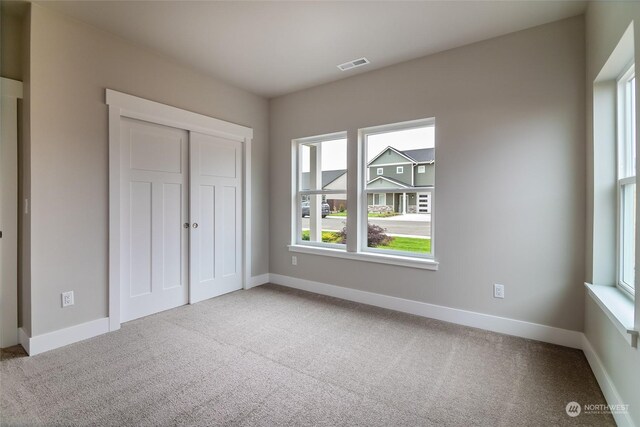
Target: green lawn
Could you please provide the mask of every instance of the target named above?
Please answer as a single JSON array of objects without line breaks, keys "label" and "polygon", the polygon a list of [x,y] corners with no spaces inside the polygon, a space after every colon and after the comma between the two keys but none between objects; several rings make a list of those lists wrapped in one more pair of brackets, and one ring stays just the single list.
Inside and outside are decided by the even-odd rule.
[{"label": "green lawn", "polygon": [[388,245],[378,246],[379,249],[386,249],[410,252],[423,253],[431,253],[431,240],[427,238],[403,237],[395,237],[391,237],[391,241]]},{"label": "green lawn", "polygon": [[[405,237],[397,237],[390,237],[391,241],[388,245],[377,246],[380,249],[384,249],[420,253],[431,253],[431,240],[427,238]],[[324,231],[322,233],[322,241],[325,243],[340,243],[340,232]],[[309,241],[309,230],[302,230],[302,240]]]}]

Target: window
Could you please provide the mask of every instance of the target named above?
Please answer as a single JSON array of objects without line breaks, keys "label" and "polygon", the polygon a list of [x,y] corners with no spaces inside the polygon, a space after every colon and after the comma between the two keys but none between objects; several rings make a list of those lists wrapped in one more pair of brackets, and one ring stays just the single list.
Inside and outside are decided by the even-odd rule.
[{"label": "window", "polygon": [[292,240],[295,244],[325,246],[336,248],[344,248],[345,238],[344,231],[347,207],[346,185],[347,181],[346,158],[346,134],[340,133],[325,136],[293,140],[296,155],[295,194],[293,211],[296,218],[295,236]]},{"label": "window", "polygon": [[426,166],[422,165],[418,166],[418,173],[420,174],[424,174],[426,171]]},{"label": "window", "polygon": [[[292,219],[290,251],[433,270],[437,270],[438,264],[434,257],[434,244],[433,240],[435,191],[435,119],[424,119],[415,121],[358,129],[358,141],[347,141],[346,132],[292,140]],[[347,190],[347,146],[349,142],[357,145],[358,171],[348,171],[353,180],[357,177],[358,185]],[[418,175],[418,165],[425,169]]]},{"label": "window", "polygon": [[374,193],[373,196],[373,205],[378,206],[385,206],[386,204],[386,194],[384,193]]},{"label": "window", "polygon": [[[362,251],[374,253],[400,255],[407,257],[433,257],[433,209],[435,185],[435,123],[433,119],[381,126],[360,130],[364,175],[360,210],[361,214],[360,245]],[[408,173],[404,173],[404,166],[396,166],[396,175],[392,177],[373,176],[372,171],[381,163],[409,163]],[[424,162],[424,173],[419,176],[413,176],[414,166]]]},{"label": "window", "polygon": [[617,113],[618,127],[617,147],[618,157],[617,180],[618,218],[618,284],[621,289],[633,295],[635,290],[635,267],[636,205],[636,137],[635,108],[635,77],[634,66],[631,66],[618,80],[618,109]]}]

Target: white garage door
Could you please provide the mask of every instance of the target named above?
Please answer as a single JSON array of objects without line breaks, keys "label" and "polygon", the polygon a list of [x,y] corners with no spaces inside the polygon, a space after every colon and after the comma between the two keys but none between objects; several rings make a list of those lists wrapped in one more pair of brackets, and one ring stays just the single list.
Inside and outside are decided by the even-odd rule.
[{"label": "white garage door", "polygon": [[431,213],[431,193],[418,193],[418,205],[417,212],[420,213]]}]

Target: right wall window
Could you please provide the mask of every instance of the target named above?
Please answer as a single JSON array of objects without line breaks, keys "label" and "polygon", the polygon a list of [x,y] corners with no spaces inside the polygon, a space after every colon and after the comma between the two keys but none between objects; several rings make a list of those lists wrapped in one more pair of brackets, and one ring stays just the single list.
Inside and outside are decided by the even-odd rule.
[{"label": "right wall window", "polygon": [[434,223],[435,176],[435,122],[433,118],[380,126],[360,130],[363,165],[362,193],[360,211],[362,215],[361,228],[361,247],[364,251],[433,259],[434,251],[433,233]]},{"label": "right wall window", "polygon": [[635,293],[635,240],[636,218],[636,148],[635,75],[633,64],[618,80],[618,106],[617,115],[618,125],[617,148],[618,157],[617,178],[618,222],[618,286],[632,295]]}]

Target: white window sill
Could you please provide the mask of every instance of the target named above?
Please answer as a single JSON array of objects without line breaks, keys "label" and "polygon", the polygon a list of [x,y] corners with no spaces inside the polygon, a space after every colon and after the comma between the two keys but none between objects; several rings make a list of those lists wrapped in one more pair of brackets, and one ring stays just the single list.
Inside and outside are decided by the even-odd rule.
[{"label": "white window sill", "polygon": [[289,245],[289,251],[310,254],[318,255],[369,262],[409,267],[431,270],[437,270],[439,262],[431,259],[424,259],[401,256],[382,254],[345,252],[345,250],[302,245]]},{"label": "white window sill", "polygon": [[631,346],[637,347],[638,333],[634,326],[634,302],[618,288],[614,286],[592,285],[594,284],[585,283],[590,296],[600,307]]}]

